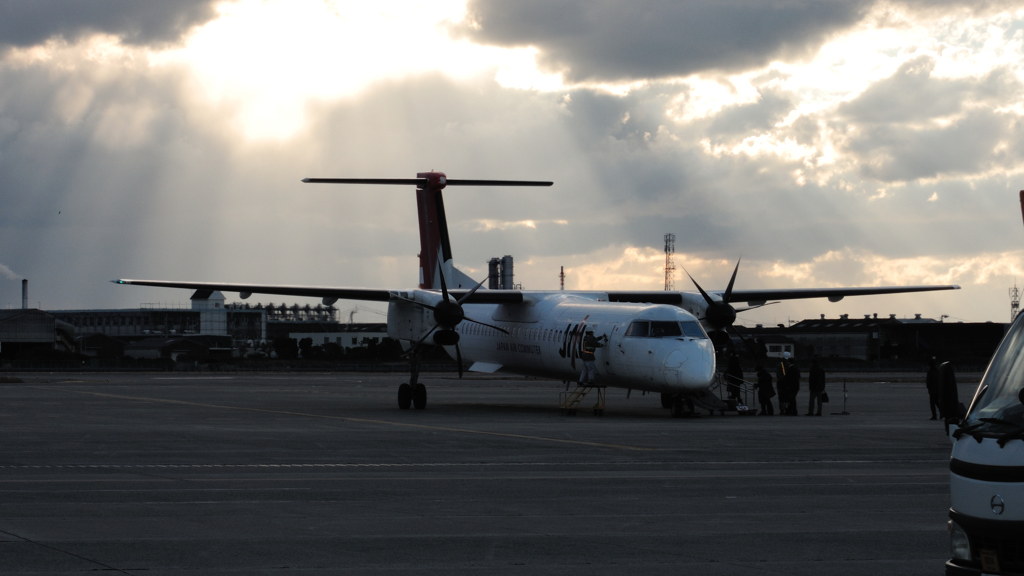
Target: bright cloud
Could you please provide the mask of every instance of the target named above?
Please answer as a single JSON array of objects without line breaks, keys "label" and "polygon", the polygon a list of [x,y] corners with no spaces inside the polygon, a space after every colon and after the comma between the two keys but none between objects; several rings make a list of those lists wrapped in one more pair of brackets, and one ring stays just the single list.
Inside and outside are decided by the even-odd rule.
[{"label": "bright cloud", "polygon": [[495,230],[508,230],[518,228],[536,229],[538,224],[544,224],[548,223],[563,226],[568,225],[568,221],[563,219],[542,221],[529,220],[511,221],[503,221],[492,219],[479,219],[471,223],[471,229],[476,232],[485,232]]},{"label": "bright cloud", "polygon": [[375,83],[428,74],[440,74],[460,80],[486,73],[497,74],[501,83],[529,89],[555,89],[559,79],[537,72],[534,62],[535,49],[503,49],[480,46],[448,36],[447,25],[464,17],[465,0],[425,2],[418,0],[390,0],[370,3],[347,0],[246,0],[219,5],[220,17],[193,31],[183,48],[151,54],[152,62],[161,65],[184,65],[195,74],[199,91],[209,100],[235,102],[240,109],[242,129],[251,138],[288,138],[304,127],[306,104],[312,99],[330,100],[352,97]]}]

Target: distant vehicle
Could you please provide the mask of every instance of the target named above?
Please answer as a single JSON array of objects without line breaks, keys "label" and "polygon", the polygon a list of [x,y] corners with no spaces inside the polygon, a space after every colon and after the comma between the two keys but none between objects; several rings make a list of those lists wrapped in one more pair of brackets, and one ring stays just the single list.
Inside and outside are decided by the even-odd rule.
[{"label": "distant vehicle", "polygon": [[[951,558],[946,565],[946,576],[997,574],[1024,574],[1024,315],[1019,313],[993,356],[962,422],[950,429],[953,446],[950,464],[950,489],[951,503],[948,525]],[[1020,199],[1024,216],[1024,191],[1020,191]]]},{"label": "distant vehicle", "polygon": [[[410,381],[398,387],[398,404],[401,409],[426,407],[426,387],[417,381],[420,352],[424,343],[442,346],[457,363],[460,378],[465,365],[470,371],[489,372],[502,371],[575,382],[583,366],[585,334],[589,330],[607,337],[606,345],[595,352],[598,385],[661,393],[662,404],[676,417],[692,410],[694,397],[705,395],[714,382],[716,371],[716,347],[726,347],[737,313],[764,305],[770,300],[826,298],[835,303],[847,296],[950,290],[958,285],[746,290],[733,290],[739,266],[738,262],[726,290],[707,292],[694,281],[698,292],[636,291],[575,291],[489,290],[454,267],[441,191],[448,186],[550,186],[552,182],[476,180],[454,180],[439,172],[425,172],[412,179],[304,179],[308,183],[377,184],[415,185],[419,220],[420,242],[420,287],[405,290],[183,282],[121,279],[114,283],[237,292],[243,300],[255,293],[320,297],[327,307],[342,299],[388,302],[387,335],[403,343],[410,353]],[[745,302],[747,307],[736,309],[735,302]]]},{"label": "distant vehicle", "polygon": [[774,343],[770,343],[766,345],[767,350],[765,353],[766,357],[781,359],[785,357],[784,354],[789,353],[790,357],[795,358],[795,353],[794,344],[786,343],[782,343],[778,344]]}]

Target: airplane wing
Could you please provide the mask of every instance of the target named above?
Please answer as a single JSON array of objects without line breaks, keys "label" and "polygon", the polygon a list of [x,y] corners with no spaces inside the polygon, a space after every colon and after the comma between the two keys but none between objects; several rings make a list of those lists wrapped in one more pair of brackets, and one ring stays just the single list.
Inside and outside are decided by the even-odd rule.
[{"label": "airplane wing", "polygon": [[793,289],[741,290],[734,290],[731,297],[732,301],[745,301],[753,304],[765,302],[769,300],[787,300],[825,297],[833,302],[837,302],[848,296],[858,296],[905,293],[947,290],[960,290],[960,285],[939,285],[937,286],[900,286],[878,287],[828,288]]},{"label": "airplane wing", "polygon": [[[243,295],[256,294],[263,294],[355,300],[388,302],[400,290],[329,287],[290,285],[273,285],[171,281],[126,279],[112,280],[115,284],[162,287],[199,290],[217,290],[225,292],[236,292]],[[518,303],[523,301],[523,293],[517,290],[486,290],[474,292],[464,303],[487,304]],[[461,300],[470,290],[452,290],[448,292],[457,300]]]},{"label": "airplane wing", "polygon": [[[119,279],[111,282],[126,285],[136,285],[201,290],[218,290],[226,292],[237,292],[242,295],[262,294],[388,302],[398,290],[282,285],[271,285]],[[956,285],[933,285],[929,286],[902,286],[835,288],[741,290],[733,290],[730,300],[734,302],[747,302],[754,306],[772,300],[784,300],[818,298],[826,298],[835,303],[847,296],[875,295],[961,289]],[[683,303],[682,292],[650,291],[608,291],[607,295],[610,302],[650,303],[678,305]],[[518,303],[524,300],[524,292],[517,290],[479,290],[469,296],[463,303],[474,304],[501,304]],[[465,290],[449,290],[450,294],[458,301],[471,291]],[[720,297],[724,291],[709,292]]]},{"label": "airplane wing", "polygon": [[192,282],[181,282],[127,279],[112,280],[115,284],[177,288],[199,290],[216,290],[228,292],[237,292],[243,295],[256,294],[265,294],[295,296],[386,302],[390,300],[394,291],[379,289],[373,289],[280,285],[269,285],[247,284]]},{"label": "airplane wing", "polygon": [[[762,304],[770,300],[785,300],[819,298],[827,298],[833,302],[837,302],[848,296],[857,296],[890,294],[960,289],[959,285],[933,285],[927,286],[850,287],[844,288],[775,289],[751,290],[732,290],[730,302],[747,302],[753,305]],[[680,292],[651,291],[630,292],[613,291],[608,293],[610,301],[647,303],[682,304],[682,296]],[[711,291],[710,293],[721,297],[725,291]]]}]

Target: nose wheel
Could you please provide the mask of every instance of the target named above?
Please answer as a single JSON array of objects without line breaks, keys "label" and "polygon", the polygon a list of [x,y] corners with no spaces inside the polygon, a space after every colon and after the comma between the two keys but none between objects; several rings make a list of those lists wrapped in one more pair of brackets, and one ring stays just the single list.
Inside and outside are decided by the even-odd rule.
[{"label": "nose wheel", "polygon": [[671,414],[673,418],[691,418],[696,417],[695,407],[692,398],[679,395],[671,402]]}]

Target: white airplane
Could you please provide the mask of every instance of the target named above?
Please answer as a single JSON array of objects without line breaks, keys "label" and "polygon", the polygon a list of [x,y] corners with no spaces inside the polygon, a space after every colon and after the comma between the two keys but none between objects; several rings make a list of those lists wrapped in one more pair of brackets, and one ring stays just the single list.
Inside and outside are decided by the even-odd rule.
[{"label": "white airplane", "polygon": [[[693,399],[705,395],[716,379],[716,351],[708,330],[720,345],[730,342],[725,330],[730,330],[738,312],[765,305],[768,301],[824,297],[835,303],[848,296],[960,289],[953,285],[761,290],[733,290],[738,264],[725,291],[706,292],[694,281],[699,292],[634,291],[488,290],[454,267],[441,191],[447,186],[550,186],[552,182],[480,180],[450,180],[441,172],[425,172],[412,179],[303,179],[307,183],[416,185],[420,236],[420,283],[417,289],[400,290],[119,279],[113,283],[238,293],[243,300],[254,294],[318,297],[328,306],[340,299],[388,302],[388,336],[402,342],[410,354],[410,382],[399,385],[398,402],[400,409],[424,409],[427,398],[425,385],[418,382],[418,355],[426,341],[443,347],[457,363],[460,378],[464,367],[476,372],[509,372],[571,382],[580,375],[584,333],[588,330],[607,336],[606,345],[596,351],[597,386],[661,393],[662,403],[676,417],[693,410]],[[734,302],[746,302],[748,307],[736,310]]]}]

